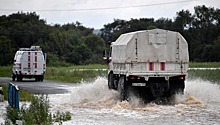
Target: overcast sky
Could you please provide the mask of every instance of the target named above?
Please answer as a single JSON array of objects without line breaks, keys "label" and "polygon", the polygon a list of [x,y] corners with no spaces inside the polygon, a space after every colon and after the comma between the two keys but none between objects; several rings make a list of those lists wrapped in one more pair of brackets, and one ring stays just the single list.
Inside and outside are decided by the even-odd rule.
[{"label": "overcast sky", "polygon": [[34,11],[39,15],[41,19],[45,19],[48,24],[63,24],[70,23],[78,21],[84,26],[97,29],[103,28],[103,25],[113,22],[114,19],[122,19],[129,20],[132,18],[151,18],[158,19],[162,17],[167,18],[174,19],[177,12],[183,9],[186,10],[190,10],[193,14],[194,6],[201,5],[206,5],[207,7],[211,7],[220,8],[220,0],[0,0],[0,15],[8,15],[12,13],[16,13],[19,11],[27,12]]}]

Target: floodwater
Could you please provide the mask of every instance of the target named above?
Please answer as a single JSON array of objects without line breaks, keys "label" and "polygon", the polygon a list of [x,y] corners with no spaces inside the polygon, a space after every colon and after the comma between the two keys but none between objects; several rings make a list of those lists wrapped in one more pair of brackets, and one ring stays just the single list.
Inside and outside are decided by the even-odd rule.
[{"label": "floodwater", "polygon": [[220,125],[220,85],[199,79],[189,80],[186,81],[186,87],[184,95],[175,95],[174,99],[172,100],[172,104],[160,105],[153,102],[147,103],[149,104],[144,104],[142,100],[136,97],[132,97],[131,102],[123,101],[125,102],[120,102],[118,97],[118,93],[113,90],[108,90],[107,84],[107,80],[104,78],[98,78],[97,80],[91,83],[85,83],[76,87],[69,87],[69,93],[63,94],[57,94],[49,95],[50,100],[51,104],[51,110],[54,111],[58,110],[63,111],[70,111],[72,115],[72,120],[63,123],[63,124],[70,125],[74,124],[99,125],[103,124],[108,125],[138,125],[151,124],[156,125],[160,124],[165,125],[182,125],[200,124],[211,125]]}]

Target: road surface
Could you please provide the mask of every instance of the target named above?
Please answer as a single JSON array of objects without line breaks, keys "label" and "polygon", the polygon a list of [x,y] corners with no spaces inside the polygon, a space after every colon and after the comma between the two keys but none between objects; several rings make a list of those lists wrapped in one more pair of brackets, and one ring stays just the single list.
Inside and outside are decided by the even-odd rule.
[{"label": "road surface", "polygon": [[67,93],[69,89],[69,87],[72,87],[77,85],[78,84],[71,83],[67,83],[57,82],[53,81],[45,80],[42,82],[37,82],[33,79],[25,79],[21,82],[13,81],[11,81],[11,78],[5,77],[0,77],[0,84],[9,84],[7,83],[11,82],[16,85],[18,85],[19,89],[21,89],[29,92],[33,94],[58,94]]}]

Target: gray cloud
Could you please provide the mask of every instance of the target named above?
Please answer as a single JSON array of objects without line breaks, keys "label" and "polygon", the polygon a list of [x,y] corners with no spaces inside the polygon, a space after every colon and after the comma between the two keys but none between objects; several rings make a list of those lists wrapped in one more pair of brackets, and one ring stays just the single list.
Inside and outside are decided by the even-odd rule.
[{"label": "gray cloud", "polygon": [[[129,8],[113,9],[99,10],[77,11],[37,11],[37,15],[38,13],[42,19],[46,19],[48,24],[53,24],[57,23],[61,24],[70,23],[78,21],[82,23],[84,26],[98,28],[102,28],[104,24],[112,22],[114,18],[124,19],[128,20],[132,18],[153,18],[157,19],[161,17],[169,18],[173,19],[176,15],[176,11],[177,12],[183,9],[193,11],[194,6],[201,5],[205,5],[211,7],[220,8],[220,0],[193,0],[189,2],[170,4],[154,6],[137,7]],[[6,15],[17,12],[21,10],[30,10],[34,11],[39,10],[67,10],[78,9],[99,8],[122,7],[130,6],[143,5],[155,4],[167,2],[182,1],[184,0],[168,0],[164,1],[160,0],[110,0],[112,1],[106,0],[0,0],[0,15]],[[3,11],[9,9],[13,11]]]}]

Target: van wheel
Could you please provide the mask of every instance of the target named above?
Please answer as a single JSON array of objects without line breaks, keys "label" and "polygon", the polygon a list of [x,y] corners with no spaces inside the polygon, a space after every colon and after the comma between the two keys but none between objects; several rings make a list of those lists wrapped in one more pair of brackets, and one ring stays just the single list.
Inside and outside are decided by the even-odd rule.
[{"label": "van wheel", "polygon": [[35,81],[39,81],[39,77],[37,75],[35,78]]},{"label": "van wheel", "polygon": [[20,81],[19,75],[17,75],[17,81]]},{"label": "van wheel", "polygon": [[21,75],[17,75],[17,81],[22,81],[22,79],[23,79]]},{"label": "van wheel", "polygon": [[40,81],[43,81],[44,80],[44,76],[43,75],[40,77]]},{"label": "van wheel", "polygon": [[16,75],[14,74],[12,74],[12,81],[15,81],[16,77]]}]

